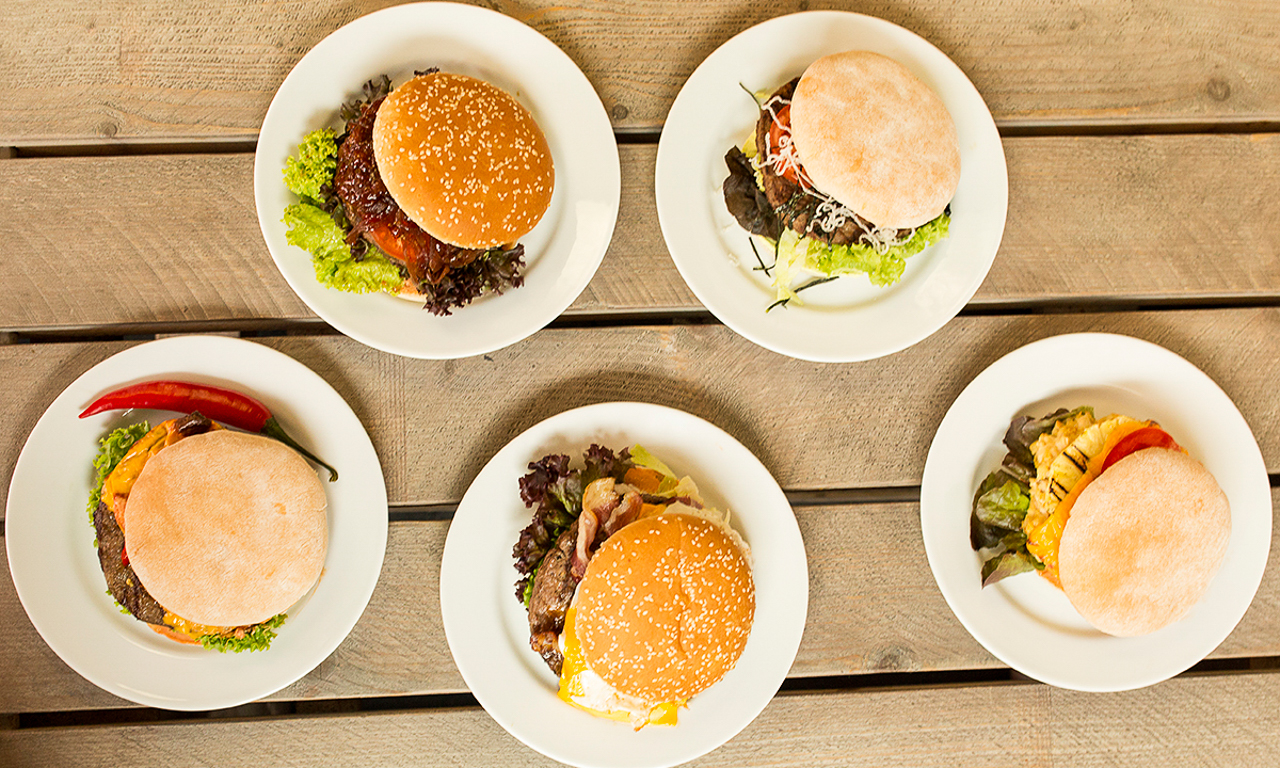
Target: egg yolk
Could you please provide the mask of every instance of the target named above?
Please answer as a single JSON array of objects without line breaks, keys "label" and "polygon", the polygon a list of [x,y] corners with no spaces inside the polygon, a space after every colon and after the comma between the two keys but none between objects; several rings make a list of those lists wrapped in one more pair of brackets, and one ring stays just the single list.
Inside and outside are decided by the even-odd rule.
[{"label": "egg yolk", "polygon": [[[563,635],[565,645],[564,656],[558,696],[564,701],[578,708],[600,717],[623,722],[629,722],[638,730],[646,725],[675,725],[677,721],[677,710],[686,702],[680,701],[662,703],[649,707],[638,701],[633,708],[623,701],[624,695],[610,689],[611,695],[592,695],[588,690],[587,676],[597,677],[587,667],[574,627],[575,609],[571,608],[566,613]],[[601,680],[597,685],[608,687]]]}]

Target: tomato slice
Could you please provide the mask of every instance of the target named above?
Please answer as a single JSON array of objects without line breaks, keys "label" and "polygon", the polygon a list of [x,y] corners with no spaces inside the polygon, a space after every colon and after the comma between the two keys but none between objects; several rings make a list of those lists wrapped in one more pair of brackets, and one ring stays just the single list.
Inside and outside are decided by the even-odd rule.
[{"label": "tomato slice", "polygon": [[1149,448],[1162,448],[1181,451],[1180,447],[1169,434],[1159,427],[1151,426],[1137,430],[1121,439],[1108,454],[1103,463],[1099,474],[1121,459],[1137,451]]},{"label": "tomato slice", "polygon": [[[767,154],[771,156],[779,154],[783,136],[790,137],[790,113],[791,105],[788,103],[776,109],[774,118],[770,125],[767,139],[769,145]],[[782,169],[774,168],[774,172],[795,184],[799,184],[798,174],[795,167],[789,164]]]}]

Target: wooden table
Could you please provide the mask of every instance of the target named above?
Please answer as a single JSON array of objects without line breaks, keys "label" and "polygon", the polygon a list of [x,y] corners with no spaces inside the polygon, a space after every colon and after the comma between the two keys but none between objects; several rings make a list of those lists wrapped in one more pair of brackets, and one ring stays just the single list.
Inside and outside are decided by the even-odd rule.
[{"label": "wooden table", "polygon": [[[7,578],[0,589],[0,766],[290,765],[549,765],[494,723],[467,692],[446,647],[436,597],[441,550],[452,510],[484,461],[521,430],[572,405],[634,399],[678,407],[721,425],[757,454],[789,493],[808,548],[812,592],[803,643],[784,689],[747,730],[698,765],[1267,765],[1280,760],[1280,580],[1270,571],[1243,622],[1213,654],[1189,673],[1145,690],[1099,696],[1058,690],[1014,676],[965,632],[936,590],[921,544],[917,497],[926,450],[947,406],[976,374],[1000,356],[1035,339],[1081,330],[1113,331],[1153,341],[1191,360],[1224,388],[1254,429],[1269,471],[1280,472],[1280,3],[1264,0],[854,2],[490,1],[485,4],[536,27],[578,62],[600,94],[621,142],[623,201],[614,240],[593,282],[558,322],[520,343],[483,357],[436,363],[391,357],[336,334],[297,299],[275,269],[256,226],[250,177],[255,135],[273,93],[293,64],[327,33],[385,3],[367,1],[293,3],[13,0],[0,6],[0,288],[0,474],[7,478],[34,422],[62,388],[94,363],[156,334],[234,332],[289,354],[328,379],[360,415],[383,462],[390,500],[387,558],[370,606],[347,640],[311,674],[265,701],[221,712],[187,715],[140,708],[97,689],[63,664],[32,628]],[[1003,134],[1011,184],[1008,223],[994,268],[967,309],[928,340],[888,358],[848,365],[808,364],[761,350],[720,325],[695,300],[670,262],[658,227],[652,187],[657,138],[672,98],[700,60],[735,33],[774,15],[810,8],[841,8],[883,17],[925,36],[958,63],[985,97]]]}]

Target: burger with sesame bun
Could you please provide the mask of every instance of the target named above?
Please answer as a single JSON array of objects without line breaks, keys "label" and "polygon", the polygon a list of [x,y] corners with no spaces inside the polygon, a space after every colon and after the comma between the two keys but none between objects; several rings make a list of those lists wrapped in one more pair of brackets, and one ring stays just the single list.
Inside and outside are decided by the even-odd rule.
[{"label": "burger with sesame bun", "polygon": [[339,135],[327,129],[309,133],[284,169],[285,183],[301,200],[284,211],[288,242],[311,252],[318,280],[329,287],[352,292],[381,291],[424,299],[427,310],[443,316],[487,293],[499,293],[523,284],[524,248],[518,241],[536,226],[550,205],[556,176],[548,142],[529,110],[503,89],[476,78],[430,69],[391,90],[389,77],[367,83],[362,96],[341,107],[346,129]]},{"label": "burger with sesame bun", "polygon": [[559,677],[559,698],[596,716],[629,723],[637,730],[647,725],[675,725],[679,708],[732,670],[744,650],[754,620],[755,598],[749,547],[729,525],[727,514],[707,507],[690,477],[680,478],[639,444],[618,454],[593,444],[584,456],[584,468],[571,470],[567,455],[551,455],[529,465],[530,472],[520,482],[522,500],[535,509],[533,522],[522,532],[513,553],[520,578],[516,595],[527,606],[532,646]]}]

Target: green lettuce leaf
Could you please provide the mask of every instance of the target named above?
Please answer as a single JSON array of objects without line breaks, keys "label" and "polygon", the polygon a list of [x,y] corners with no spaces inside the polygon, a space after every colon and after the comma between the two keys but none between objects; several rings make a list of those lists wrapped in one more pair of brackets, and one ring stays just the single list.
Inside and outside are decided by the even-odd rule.
[{"label": "green lettuce leaf", "polygon": [[307,201],[318,203],[326,197],[321,191],[323,187],[332,183],[336,171],[338,147],[334,131],[326,128],[308,133],[298,148],[298,155],[289,157],[283,170],[284,183],[293,192]]},{"label": "green lettuce leaf", "polygon": [[1043,565],[1026,551],[1025,544],[1021,549],[1010,548],[984,561],[981,573],[983,587],[987,587],[1007,577],[1023,573],[1042,569]]},{"label": "green lettuce leaf", "polygon": [[371,245],[363,259],[356,262],[345,239],[346,235],[329,214],[319,207],[306,203],[296,203],[285,208],[283,221],[289,228],[286,238],[290,244],[302,248],[312,254],[316,277],[322,285],[345,291],[359,293],[384,291],[396,292],[403,282],[400,270],[387,256]]},{"label": "green lettuce leaf", "polygon": [[642,467],[656,471],[668,477],[675,478],[674,472],[663,462],[648,451],[641,444],[635,444],[630,450],[630,456],[632,463]]},{"label": "green lettuce leaf", "polygon": [[663,495],[668,494],[679,484],[679,479],[669,467],[639,444],[635,444],[630,450],[630,458],[635,465],[659,472],[664,477],[660,482],[658,493]]},{"label": "green lettuce leaf", "polygon": [[988,586],[1010,576],[1044,568],[1043,564],[1026,549],[1027,536],[1020,530],[1030,502],[1028,486],[1012,476],[1003,468],[992,472],[984,479],[975,495],[970,523],[970,540],[973,548],[978,551],[982,564],[981,574],[983,587]]},{"label": "green lettuce leaf", "polygon": [[872,284],[881,287],[891,286],[901,279],[907,259],[948,236],[950,216],[945,213],[918,228],[907,242],[889,248],[884,254],[865,244],[830,245],[815,239],[800,236],[792,230],[785,230],[777,243],[776,268],[773,285],[777,293],[776,298],[802,304],[791,285],[795,275],[803,269],[829,277],[856,274],[866,274]]},{"label": "green lettuce leaf", "polygon": [[984,523],[1012,530],[1019,530],[1029,507],[1030,499],[1025,489],[1012,479],[1002,485],[987,491],[980,496],[975,507],[975,515]]},{"label": "green lettuce leaf", "polygon": [[283,624],[288,615],[283,613],[251,627],[246,630],[243,637],[237,637],[233,635],[203,635],[197,639],[204,648],[225,653],[229,651],[237,653],[267,650],[277,633],[274,631]]},{"label": "green lettuce leaf", "polygon": [[864,244],[828,245],[810,239],[805,267],[829,276],[862,273],[867,274],[872,284],[883,287],[896,283],[901,277],[905,268],[905,260],[947,236],[949,229],[950,216],[943,214],[918,228],[909,240],[903,244],[891,247],[883,254]]},{"label": "green lettuce leaf", "polygon": [[100,439],[100,448],[92,463],[97,473],[92,486],[87,508],[91,523],[101,499],[102,486],[106,478],[124,457],[131,446],[150,431],[149,425],[145,420],[113,431],[107,437]]}]

